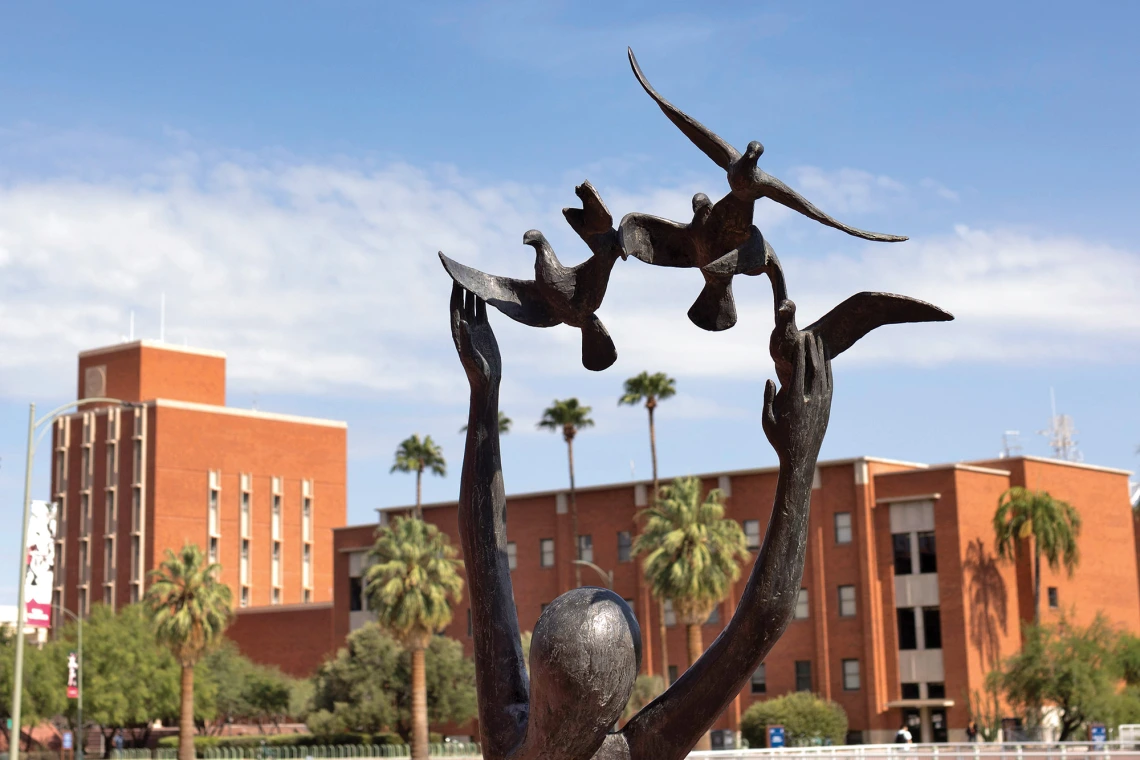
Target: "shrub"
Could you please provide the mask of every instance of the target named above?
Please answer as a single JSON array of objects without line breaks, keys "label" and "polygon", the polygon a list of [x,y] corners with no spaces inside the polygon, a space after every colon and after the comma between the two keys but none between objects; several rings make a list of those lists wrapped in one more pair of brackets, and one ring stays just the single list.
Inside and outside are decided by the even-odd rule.
[{"label": "shrub", "polygon": [[749,746],[755,748],[767,746],[767,727],[771,725],[782,725],[785,730],[785,740],[789,746],[802,746],[819,743],[844,744],[848,724],[847,715],[839,705],[809,692],[796,692],[754,704],[743,714],[741,725],[742,733]]}]

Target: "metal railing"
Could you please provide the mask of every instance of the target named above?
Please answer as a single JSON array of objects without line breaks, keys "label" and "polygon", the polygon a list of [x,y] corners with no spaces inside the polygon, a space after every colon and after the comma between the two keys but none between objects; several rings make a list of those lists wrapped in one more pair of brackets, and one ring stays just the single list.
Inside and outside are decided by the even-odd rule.
[{"label": "metal railing", "polygon": [[1140,743],[1116,740],[1101,743],[1079,742],[1049,743],[1045,742],[892,744],[792,747],[773,749],[743,749],[694,752],[689,755],[689,760],[758,760],[762,758],[809,758],[845,760],[915,760],[916,756],[928,760],[972,760],[979,757],[988,760],[1066,760],[1073,757],[1082,760],[1140,760]]},{"label": "metal railing", "polygon": [[[360,760],[410,757],[410,747],[406,745],[309,745],[261,745],[226,747],[205,747],[197,749],[196,756],[202,760]],[[447,742],[429,744],[429,754],[433,757],[466,758],[481,758],[481,753],[477,743]],[[134,749],[112,750],[111,760],[177,760],[177,748],[163,748],[153,749]]]}]

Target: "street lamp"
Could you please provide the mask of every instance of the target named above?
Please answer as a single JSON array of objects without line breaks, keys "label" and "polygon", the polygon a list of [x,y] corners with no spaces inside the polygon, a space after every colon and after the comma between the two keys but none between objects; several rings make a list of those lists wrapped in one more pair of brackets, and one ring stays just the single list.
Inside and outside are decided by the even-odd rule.
[{"label": "street lamp", "polygon": [[37,429],[73,407],[94,403],[116,404],[125,408],[134,407],[133,403],[109,397],[96,397],[67,402],[37,420],[35,414],[35,403],[29,405],[29,414],[21,539],[19,553],[19,572],[15,655],[11,717],[16,740],[10,743],[9,760],[19,760],[19,739],[21,731],[21,713],[24,630],[26,620],[25,599],[25,586],[27,567],[27,537],[30,508],[30,498],[35,446],[38,442],[35,435]]},{"label": "street lamp", "polygon": [[83,618],[59,604],[55,609],[69,616],[77,622],[77,655],[78,659],[77,678],[77,720],[75,752],[76,760],[83,760],[84,756],[83,711]]},{"label": "street lamp", "polygon": [[613,589],[613,572],[604,570],[599,566],[589,561],[578,559],[574,559],[571,563],[582,565],[591,568],[603,578],[607,588],[611,590]]}]

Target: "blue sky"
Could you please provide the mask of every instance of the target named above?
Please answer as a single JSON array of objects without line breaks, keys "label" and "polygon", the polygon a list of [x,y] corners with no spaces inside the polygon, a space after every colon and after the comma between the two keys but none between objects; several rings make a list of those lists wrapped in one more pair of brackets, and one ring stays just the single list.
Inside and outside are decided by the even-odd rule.
[{"label": "blue sky", "polygon": [[[458,473],[466,402],[464,381],[446,330],[448,282],[435,257],[437,249],[487,271],[529,277],[534,255],[520,241],[527,228],[542,228],[567,263],[587,254],[558,214],[581,180],[591,179],[616,217],[637,210],[687,220],[692,193],[724,194],[724,175],[680,135],[638,87],[624,57],[630,44],[657,90],[739,147],[756,138],[767,146],[762,165],[848,224],[912,236],[900,245],[867,244],[760,202],[757,219],[782,259],[804,324],[856,290],[890,290],[930,300],[959,315],[954,323],[883,329],[836,361],[837,392],[823,457],[873,455],[932,462],[993,456],[1006,429],[1020,430],[1026,453],[1045,455],[1051,386],[1061,411],[1073,415],[1085,461],[1133,470],[1139,441],[1140,249],[1136,241],[1140,53],[1132,38],[1140,10],[1130,4],[878,4],[692,3],[201,3],[177,7],[138,3],[4,5],[0,12],[0,501],[13,517],[19,508],[27,402],[46,408],[71,398],[78,350],[119,341],[134,310],[137,336],[157,337],[159,293],[167,296],[167,339],[228,352],[231,404],[349,421],[349,522],[366,522],[375,507],[405,503],[414,495],[411,478],[387,474],[396,442],[412,432],[433,434]],[[623,379],[644,369],[674,374],[681,392],[659,412],[661,470],[667,475],[774,463],[758,423],[770,319],[766,282],[738,282],[741,322],[726,334],[703,334],[684,318],[700,275],[619,261],[601,315],[618,345],[619,363],[599,376],[580,368],[575,330],[532,330],[493,316],[505,360],[503,408],[517,422],[503,449],[509,491],[559,487],[566,481],[561,438],[532,429],[550,399],[575,395],[594,407],[595,426],[576,446],[579,483],[603,483],[650,474],[643,410],[616,407]],[[0,569],[17,566],[15,530],[0,536]],[[428,499],[453,498],[458,475],[426,483]],[[39,466],[34,496],[46,496],[47,470]],[[0,602],[14,598],[14,583],[0,580]]]}]

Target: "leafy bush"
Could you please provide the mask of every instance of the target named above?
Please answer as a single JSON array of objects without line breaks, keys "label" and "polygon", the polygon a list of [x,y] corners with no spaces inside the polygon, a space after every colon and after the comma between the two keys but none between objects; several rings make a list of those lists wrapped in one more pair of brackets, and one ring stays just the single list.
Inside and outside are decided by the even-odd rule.
[{"label": "leafy bush", "polygon": [[743,736],[750,746],[755,748],[767,746],[767,726],[782,725],[785,730],[785,740],[789,746],[801,746],[817,743],[844,744],[848,724],[848,719],[842,707],[835,703],[808,692],[796,692],[754,704],[742,716],[741,728]]}]

